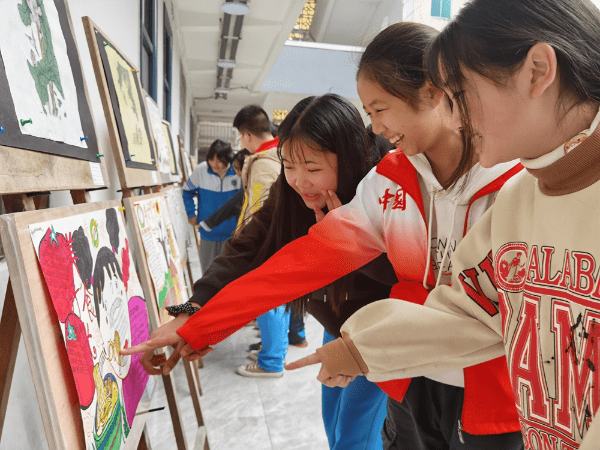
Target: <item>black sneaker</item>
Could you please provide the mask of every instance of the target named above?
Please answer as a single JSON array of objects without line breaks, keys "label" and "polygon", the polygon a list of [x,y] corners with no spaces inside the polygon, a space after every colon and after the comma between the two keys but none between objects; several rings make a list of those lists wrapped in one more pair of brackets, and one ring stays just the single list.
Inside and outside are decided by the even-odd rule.
[{"label": "black sneaker", "polygon": [[260,350],[262,347],[262,342],[260,341],[258,342],[250,345],[249,348],[250,351],[255,350]]},{"label": "black sneaker", "polygon": [[302,348],[308,347],[308,343],[305,338],[302,337],[295,333],[290,333],[288,334],[289,340],[289,345],[293,345]]}]

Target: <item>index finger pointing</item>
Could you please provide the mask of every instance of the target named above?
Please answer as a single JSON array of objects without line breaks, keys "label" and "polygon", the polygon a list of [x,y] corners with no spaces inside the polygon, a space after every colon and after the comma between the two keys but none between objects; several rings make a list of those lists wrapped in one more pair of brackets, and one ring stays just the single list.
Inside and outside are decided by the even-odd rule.
[{"label": "index finger pointing", "polygon": [[145,352],[149,350],[154,350],[166,346],[172,342],[166,340],[168,339],[164,337],[158,337],[160,338],[151,339],[147,341],[132,347],[123,349],[119,353],[124,356]]},{"label": "index finger pointing", "polygon": [[293,370],[311,365],[317,364],[321,362],[319,355],[315,353],[291,363],[284,366],[285,370]]}]

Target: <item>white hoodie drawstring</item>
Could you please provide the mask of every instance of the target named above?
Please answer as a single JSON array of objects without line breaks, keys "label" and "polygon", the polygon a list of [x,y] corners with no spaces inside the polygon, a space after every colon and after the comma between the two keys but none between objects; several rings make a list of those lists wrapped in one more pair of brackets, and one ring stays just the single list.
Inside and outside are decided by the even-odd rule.
[{"label": "white hoodie drawstring", "polygon": [[[427,280],[431,262],[431,238],[435,196],[435,192],[433,187],[430,192],[430,203],[428,223],[427,234],[427,240],[428,246],[425,271],[423,281],[422,283],[425,289],[428,289]],[[457,208],[456,204],[454,208],[451,221],[451,228],[449,236],[441,262],[436,282],[434,287],[438,286],[440,282],[443,271],[443,268],[448,255],[455,225],[455,217]]]},{"label": "white hoodie drawstring", "polygon": [[423,281],[422,283],[425,289],[428,289],[427,280],[431,262],[431,238],[432,220],[434,208],[434,203],[435,193],[433,187],[430,191],[430,203],[428,223],[427,232],[427,254],[425,271]]},{"label": "white hoodie drawstring", "polygon": [[435,286],[436,287],[439,285],[443,271],[444,264],[449,252],[450,247],[452,239],[455,223],[455,217],[457,206],[455,203],[451,223],[451,228],[443,256],[439,270],[438,275]]}]

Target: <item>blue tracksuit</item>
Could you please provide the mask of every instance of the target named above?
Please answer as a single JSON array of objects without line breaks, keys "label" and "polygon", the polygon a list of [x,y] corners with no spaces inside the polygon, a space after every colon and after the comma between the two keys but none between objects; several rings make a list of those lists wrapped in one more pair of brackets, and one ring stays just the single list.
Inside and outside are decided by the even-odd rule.
[{"label": "blue tracksuit", "polygon": [[[192,174],[183,187],[183,198],[188,219],[197,215],[199,223],[210,216],[223,204],[237,193],[241,187],[241,180],[235,173],[231,166],[222,180],[210,167],[207,162],[201,162],[194,170]],[[231,235],[237,225],[235,217],[223,222],[214,228],[209,232],[199,227],[201,239],[208,241],[218,242],[227,240]],[[198,205],[197,210],[193,199],[197,196],[198,200]]]}]

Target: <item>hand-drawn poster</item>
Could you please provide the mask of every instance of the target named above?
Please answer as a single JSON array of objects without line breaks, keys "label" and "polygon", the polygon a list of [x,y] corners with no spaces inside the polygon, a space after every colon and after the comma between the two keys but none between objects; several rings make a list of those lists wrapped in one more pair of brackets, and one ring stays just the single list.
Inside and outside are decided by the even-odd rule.
[{"label": "hand-drawn poster", "polygon": [[147,311],[140,284],[132,262],[125,226],[115,208],[31,225],[30,232],[45,280],[57,314],[78,393],[87,450],[119,449],[125,442],[130,431],[138,404],[142,396],[149,377],[139,362],[141,356],[125,357],[119,355],[119,351],[148,339],[149,331]]},{"label": "hand-drawn poster", "polygon": [[170,173],[173,175],[179,175],[179,168],[178,170],[179,165],[177,156],[174,150],[174,146],[172,140],[170,124],[169,122],[163,120],[162,123],[163,134],[168,147],[168,151],[170,156]]},{"label": "hand-drawn poster", "polygon": [[144,101],[137,71],[121,53],[121,52],[106,40],[99,31],[95,30],[96,36],[104,70],[121,142],[123,153],[127,167],[156,170],[154,147],[151,138],[150,126],[146,111],[146,106]]},{"label": "hand-drawn poster", "polygon": [[164,136],[163,129],[162,120],[160,116],[160,112],[157,103],[147,94],[145,98],[150,122],[153,134],[156,144],[156,148],[157,164],[159,172],[168,174],[171,173],[170,160],[171,154],[170,156],[169,148]]},{"label": "hand-drawn poster", "polygon": [[0,0],[0,10],[2,14],[2,30],[0,34],[0,98],[4,99],[0,107],[0,120],[3,128],[0,138],[1,145],[69,156],[97,162],[97,143],[90,111],[85,94],[84,83],[76,48],[63,0]]},{"label": "hand-drawn poster", "polygon": [[154,287],[161,323],[165,323],[170,319],[164,307],[182,303],[188,300],[178,244],[164,195],[134,203],[134,209],[139,229],[142,238],[146,259]]},{"label": "hand-drawn poster", "polygon": [[191,240],[193,228],[189,223],[183,202],[182,189],[180,188],[168,190],[165,196],[166,202],[168,205],[169,211],[180,253],[183,258],[187,253],[187,247],[191,245]]}]

